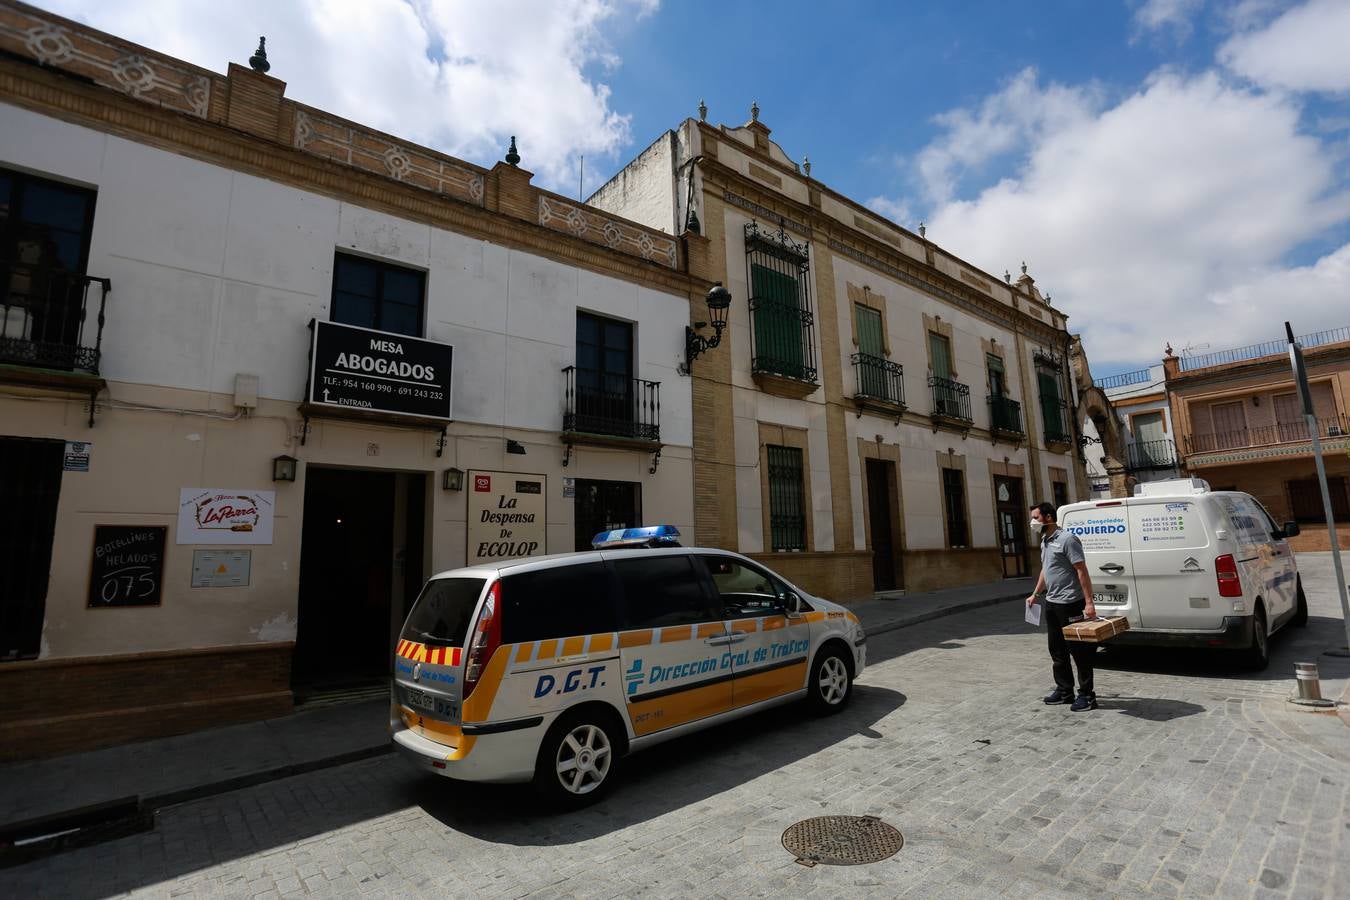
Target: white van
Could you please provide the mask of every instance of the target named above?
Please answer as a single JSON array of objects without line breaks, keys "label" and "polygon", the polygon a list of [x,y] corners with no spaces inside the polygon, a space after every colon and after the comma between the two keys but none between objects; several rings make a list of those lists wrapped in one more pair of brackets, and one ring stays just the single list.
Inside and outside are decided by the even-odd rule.
[{"label": "white van", "polygon": [[668,525],[597,535],[598,551],[493,563],[445,572],[431,578],[410,613],[396,649],[390,727],[395,747],[424,770],[461,779],[490,782],[531,781],[554,800],[577,804],[597,798],[613,781],[618,759],[631,750],[803,697],[820,713],[842,709],[865,662],[865,634],[856,616],[845,608],[802,591],[754,561],[727,551],[671,547],[678,532]]},{"label": "white van", "polygon": [[1131,498],[1072,503],[1058,510],[1058,524],[1081,539],[1099,615],[1126,615],[1131,628],[1111,642],[1123,645],[1210,647],[1241,649],[1251,667],[1263,669],[1269,661],[1269,635],[1287,623],[1306,625],[1307,604],[1288,538],[1299,533],[1295,522],[1279,527],[1259,502],[1245,492],[1212,492],[1202,479],[1188,478],[1139,484]]}]

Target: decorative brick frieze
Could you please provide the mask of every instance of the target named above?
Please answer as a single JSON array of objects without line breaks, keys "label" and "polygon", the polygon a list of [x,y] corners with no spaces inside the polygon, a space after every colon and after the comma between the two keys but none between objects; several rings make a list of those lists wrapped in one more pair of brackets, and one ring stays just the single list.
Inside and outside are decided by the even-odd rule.
[{"label": "decorative brick frieze", "polygon": [[540,193],[538,201],[538,224],[547,228],[600,244],[614,250],[634,255],[673,268],[678,266],[678,254],[676,240],[668,235],[622,220],[617,219],[595,210],[565,201],[559,197]]}]

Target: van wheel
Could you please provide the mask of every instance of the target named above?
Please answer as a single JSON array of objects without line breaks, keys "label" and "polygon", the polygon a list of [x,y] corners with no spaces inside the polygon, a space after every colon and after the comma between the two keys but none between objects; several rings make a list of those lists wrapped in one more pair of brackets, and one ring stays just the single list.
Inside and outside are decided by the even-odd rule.
[{"label": "van wheel", "polygon": [[1296,583],[1297,587],[1296,606],[1295,614],[1292,620],[1292,624],[1299,627],[1306,627],[1308,619],[1308,609],[1306,596],[1300,578]]},{"label": "van wheel", "polygon": [[614,783],[617,760],[617,736],[614,723],[607,717],[587,711],[564,714],[552,726],[542,742],[536,764],[534,787],[547,800],[561,807],[574,808],[598,801]]},{"label": "van wheel", "polygon": [[853,678],[849,665],[843,654],[838,648],[828,647],[818,655],[812,667],[808,690],[808,702],[814,712],[821,715],[836,713],[846,705],[851,695]]},{"label": "van wheel", "polygon": [[1269,637],[1267,631],[1266,616],[1262,606],[1259,602],[1253,614],[1253,631],[1252,644],[1245,652],[1245,661],[1248,668],[1254,671],[1261,671],[1267,668],[1269,661]]}]

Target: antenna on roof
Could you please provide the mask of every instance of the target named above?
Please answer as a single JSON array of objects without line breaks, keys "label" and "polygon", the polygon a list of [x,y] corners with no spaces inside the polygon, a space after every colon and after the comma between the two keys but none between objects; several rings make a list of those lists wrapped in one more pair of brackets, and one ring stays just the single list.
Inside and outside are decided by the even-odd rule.
[{"label": "antenna on roof", "polygon": [[580,158],[579,184],[578,191],[578,201],[583,201],[584,183],[584,153]]},{"label": "antenna on roof", "polygon": [[1211,345],[1207,342],[1197,343],[1189,343],[1181,349],[1181,356],[1188,356],[1193,355],[1196,351],[1209,349]]}]

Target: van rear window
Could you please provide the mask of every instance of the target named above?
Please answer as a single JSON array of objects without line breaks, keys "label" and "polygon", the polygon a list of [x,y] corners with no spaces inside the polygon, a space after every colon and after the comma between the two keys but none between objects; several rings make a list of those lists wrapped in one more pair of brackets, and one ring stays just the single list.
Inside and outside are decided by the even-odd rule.
[{"label": "van rear window", "polygon": [[400,638],[434,646],[462,647],[471,624],[471,619],[485,583],[483,578],[448,578],[432,580],[425,586],[405,624]]}]

